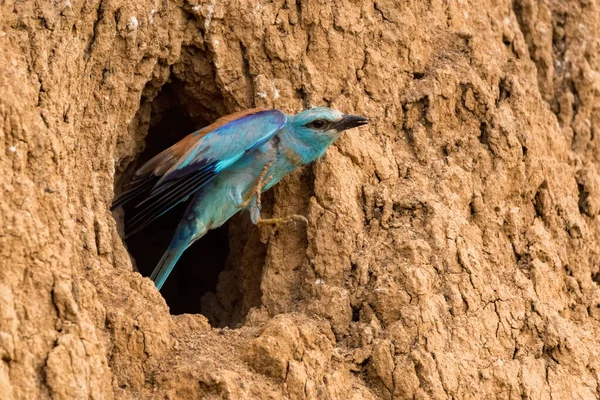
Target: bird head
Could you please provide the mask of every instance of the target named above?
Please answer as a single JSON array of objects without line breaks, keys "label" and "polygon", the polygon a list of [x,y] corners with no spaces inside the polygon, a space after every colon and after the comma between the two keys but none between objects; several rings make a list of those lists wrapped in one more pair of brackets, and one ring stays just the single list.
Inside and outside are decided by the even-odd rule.
[{"label": "bird head", "polygon": [[334,109],[321,107],[317,107],[299,113],[294,116],[289,117],[289,121],[293,127],[296,137],[304,143],[316,151],[315,158],[318,158],[323,155],[328,146],[332,144],[340,135],[343,131],[367,124],[369,119],[360,116],[344,114]]}]

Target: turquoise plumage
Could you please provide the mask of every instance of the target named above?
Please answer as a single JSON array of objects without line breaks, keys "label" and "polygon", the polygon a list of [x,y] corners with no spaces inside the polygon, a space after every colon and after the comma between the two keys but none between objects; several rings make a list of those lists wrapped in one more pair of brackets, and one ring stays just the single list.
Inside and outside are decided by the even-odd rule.
[{"label": "turquoise plumage", "polygon": [[219,227],[239,211],[245,209],[249,211],[253,224],[274,222],[260,219],[260,193],[270,188],[295,169],[319,159],[344,130],[363,125],[368,122],[366,118],[352,115],[345,115],[334,109],[320,107],[304,111],[296,115],[289,116],[276,109],[251,109],[229,115],[202,129],[189,135],[150,160],[137,170],[132,181],[113,203],[113,208],[138,200],[126,227],[126,236],[137,232],[187,198],[192,198],[168,248],[151,275],[159,291],[185,249],[212,229]]}]

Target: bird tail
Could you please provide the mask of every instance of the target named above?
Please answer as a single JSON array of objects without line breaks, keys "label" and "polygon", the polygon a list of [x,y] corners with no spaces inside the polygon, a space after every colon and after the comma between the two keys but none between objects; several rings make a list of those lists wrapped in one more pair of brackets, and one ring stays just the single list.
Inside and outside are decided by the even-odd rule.
[{"label": "bird tail", "polygon": [[178,226],[168,248],[153,271],[150,276],[159,291],[162,287],[185,250],[193,243],[205,235],[207,231],[206,227],[200,221],[195,213],[194,208],[197,204],[201,195],[201,191],[197,193],[184,214],[182,220]]},{"label": "bird tail", "polygon": [[181,245],[173,248],[169,247],[162,257],[150,276],[150,277],[154,282],[158,290],[160,290],[175,266],[177,262],[185,250],[186,246]]}]

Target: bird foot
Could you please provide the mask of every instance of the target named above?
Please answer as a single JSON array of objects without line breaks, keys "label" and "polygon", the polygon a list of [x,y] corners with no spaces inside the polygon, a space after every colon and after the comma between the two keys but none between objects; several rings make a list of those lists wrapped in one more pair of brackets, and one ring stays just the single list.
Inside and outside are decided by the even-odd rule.
[{"label": "bird foot", "polygon": [[253,189],[249,191],[240,207],[243,208],[250,206],[250,211],[251,221],[258,226],[265,226],[269,225],[277,227],[286,223],[301,221],[308,225],[308,221],[304,216],[295,214],[284,217],[279,217],[264,219],[260,217],[261,203],[261,193],[264,187],[273,178],[271,177],[265,178],[267,174],[268,170],[271,166],[273,162],[269,162],[264,166],[260,175],[257,180]]},{"label": "bird foot", "polygon": [[308,221],[305,216],[295,214],[284,217],[280,217],[265,219],[260,218],[257,222],[257,226],[262,226],[273,225],[277,227],[283,224],[301,221],[308,225]]}]

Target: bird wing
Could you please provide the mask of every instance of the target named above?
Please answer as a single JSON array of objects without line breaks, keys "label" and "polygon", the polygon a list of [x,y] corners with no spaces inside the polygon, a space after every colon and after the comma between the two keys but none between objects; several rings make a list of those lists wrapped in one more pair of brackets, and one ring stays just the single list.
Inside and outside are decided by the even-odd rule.
[{"label": "bird wing", "polygon": [[172,168],[184,154],[206,135],[214,130],[235,120],[246,116],[269,110],[265,108],[255,108],[237,112],[221,117],[211,124],[203,128],[188,135],[175,144],[155,156],[142,165],[135,173],[130,182],[125,185],[125,190],[114,199],[111,209],[114,209],[120,206],[131,202],[136,199],[148,194],[164,174]]},{"label": "bird wing", "polygon": [[226,116],[207,127],[188,136],[170,148],[164,151],[146,163],[137,171],[133,180],[133,186],[115,200],[113,207],[129,202],[142,194],[147,194],[146,198],[135,207],[133,217],[128,221],[126,235],[135,233],[185,199],[211,180],[221,171],[236,162],[246,152],[267,142],[282,128],[286,120],[285,114],[280,111],[272,109],[252,109]]}]

